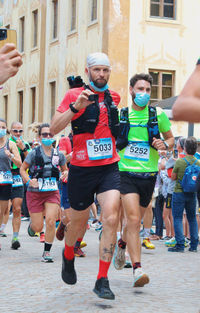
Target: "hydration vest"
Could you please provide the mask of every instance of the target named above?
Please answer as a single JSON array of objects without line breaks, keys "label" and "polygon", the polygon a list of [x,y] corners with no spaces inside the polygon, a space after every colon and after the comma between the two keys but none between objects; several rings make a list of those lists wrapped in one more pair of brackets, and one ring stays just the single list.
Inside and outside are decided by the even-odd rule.
[{"label": "hydration vest", "polygon": [[[36,153],[35,156],[35,163],[34,168],[32,171],[30,168],[29,172],[29,176],[32,178],[40,178],[55,177],[57,181],[58,179],[59,181],[59,173],[60,173],[58,168],[59,162],[59,154],[57,149],[56,148],[52,149],[51,158],[51,160],[47,162],[45,162],[42,154],[40,149],[41,147],[39,146],[35,148]],[[49,172],[50,170],[50,175],[48,174]]]},{"label": "hydration vest", "polygon": [[148,106],[149,115],[149,119],[146,125],[131,125],[128,118],[128,108],[121,108],[123,109],[121,110],[126,109],[127,118],[123,119],[123,121],[120,117],[119,137],[118,135],[116,146],[118,150],[122,150],[124,148],[128,145],[128,134],[131,126],[132,127],[147,127],[148,134],[149,140],[149,145],[153,148],[157,150],[156,148],[152,146],[153,138],[160,139],[160,134],[158,124],[156,107]]},{"label": "hydration vest", "polygon": [[[75,120],[71,121],[73,133],[75,135],[85,133],[94,133],[99,121],[100,111],[100,109],[98,101],[96,101],[88,106],[80,117]],[[108,125],[111,131],[112,135],[116,138],[117,138],[119,131],[119,124],[118,109],[116,105],[114,103],[111,95],[108,89],[104,92],[104,102],[107,109],[108,115]],[[85,85],[84,88],[86,89],[90,89],[89,86]]]}]

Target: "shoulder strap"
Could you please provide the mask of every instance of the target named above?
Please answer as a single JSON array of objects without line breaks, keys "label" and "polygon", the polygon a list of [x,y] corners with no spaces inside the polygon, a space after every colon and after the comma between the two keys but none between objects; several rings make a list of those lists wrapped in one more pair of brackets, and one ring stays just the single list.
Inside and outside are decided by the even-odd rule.
[{"label": "shoulder strap", "polygon": [[39,146],[35,148],[36,153],[35,156],[35,165],[38,166],[43,167],[44,165],[44,161],[41,151],[41,147]]}]

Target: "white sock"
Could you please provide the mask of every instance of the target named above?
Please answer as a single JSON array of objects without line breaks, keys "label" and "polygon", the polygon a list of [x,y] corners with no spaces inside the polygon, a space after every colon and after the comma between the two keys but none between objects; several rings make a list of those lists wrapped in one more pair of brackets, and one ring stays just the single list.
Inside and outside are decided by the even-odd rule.
[{"label": "white sock", "polygon": [[143,237],[145,238],[150,236],[150,228],[144,228],[144,236]]},{"label": "white sock", "polygon": [[3,231],[5,228],[6,224],[1,224],[0,231]]}]

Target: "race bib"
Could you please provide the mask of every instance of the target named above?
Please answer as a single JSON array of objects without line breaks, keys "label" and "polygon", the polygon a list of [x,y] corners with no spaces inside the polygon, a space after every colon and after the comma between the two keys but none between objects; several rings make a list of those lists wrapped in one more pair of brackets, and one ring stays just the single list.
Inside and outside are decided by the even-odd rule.
[{"label": "race bib", "polygon": [[129,143],[125,150],[124,157],[124,158],[136,160],[143,161],[149,161],[150,147],[148,142],[129,142]]},{"label": "race bib", "polygon": [[0,184],[12,184],[13,182],[12,174],[11,171],[7,171],[5,172],[1,171],[0,174]]},{"label": "race bib", "polygon": [[39,191],[41,192],[54,191],[58,190],[58,185],[55,177],[50,177],[52,178],[40,178],[38,179]]},{"label": "race bib", "polygon": [[87,147],[87,151],[89,159],[90,160],[96,160],[103,159],[112,158],[113,154],[113,148],[112,139],[110,138],[102,138],[100,139],[94,139],[88,140],[86,141]]},{"label": "race bib", "polygon": [[18,187],[23,186],[23,184],[22,177],[19,175],[13,175],[13,182],[12,187]]}]

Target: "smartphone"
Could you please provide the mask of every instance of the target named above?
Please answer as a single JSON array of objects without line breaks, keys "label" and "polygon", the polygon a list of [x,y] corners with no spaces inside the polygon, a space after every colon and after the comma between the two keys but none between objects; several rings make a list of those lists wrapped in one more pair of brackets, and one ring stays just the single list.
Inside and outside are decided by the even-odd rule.
[{"label": "smartphone", "polygon": [[13,43],[17,48],[17,34],[16,30],[3,28],[0,28],[0,48],[1,48],[7,43]]},{"label": "smartphone", "polygon": [[174,149],[173,154],[174,158],[177,159],[178,159],[178,150],[176,149]]}]

